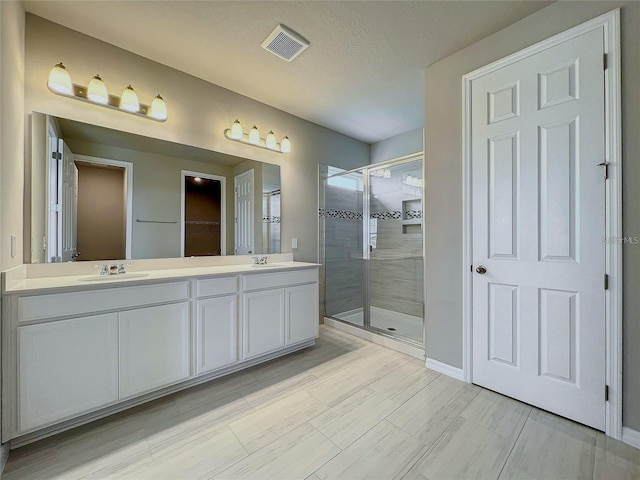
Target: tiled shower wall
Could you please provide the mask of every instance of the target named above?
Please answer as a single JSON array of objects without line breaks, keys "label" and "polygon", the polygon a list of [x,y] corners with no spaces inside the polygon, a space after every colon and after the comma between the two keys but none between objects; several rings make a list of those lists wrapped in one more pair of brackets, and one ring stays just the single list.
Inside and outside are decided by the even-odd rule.
[{"label": "tiled shower wall", "polygon": [[325,303],[326,315],[333,315],[343,312],[364,307],[365,279],[364,262],[362,256],[363,229],[362,206],[362,192],[333,186],[326,186],[324,208],[320,209],[319,216],[321,224],[324,224],[324,239],[320,240],[324,253],[325,279],[326,283],[325,292],[326,298]]},{"label": "tiled shower wall", "polygon": [[[363,224],[362,212],[363,204],[363,192],[325,185],[327,166],[320,166],[319,212],[320,251],[319,260],[321,264],[321,315],[333,315],[363,307],[366,287],[365,266],[362,258]],[[423,318],[423,260],[422,233],[403,233],[402,205],[381,205],[375,199],[371,206],[372,216],[377,217],[377,244],[371,260],[371,305]],[[416,211],[410,215],[422,217],[422,211]],[[326,312],[322,309],[326,304]]]},{"label": "tiled shower wall", "polygon": [[403,233],[402,219],[377,220],[377,249],[372,253],[371,262],[371,305],[377,307],[423,318],[423,286],[422,233]]}]

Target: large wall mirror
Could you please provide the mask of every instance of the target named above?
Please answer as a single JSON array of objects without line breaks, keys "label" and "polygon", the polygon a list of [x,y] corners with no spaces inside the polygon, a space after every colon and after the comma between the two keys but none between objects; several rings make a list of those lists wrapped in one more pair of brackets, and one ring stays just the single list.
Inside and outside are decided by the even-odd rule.
[{"label": "large wall mirror", "polygon": [[32,263],[187,257],[192,256],[280,253],[280,171],[279,166],[96,126],[35,112],[32,116],[31,213],[31,259]]}]

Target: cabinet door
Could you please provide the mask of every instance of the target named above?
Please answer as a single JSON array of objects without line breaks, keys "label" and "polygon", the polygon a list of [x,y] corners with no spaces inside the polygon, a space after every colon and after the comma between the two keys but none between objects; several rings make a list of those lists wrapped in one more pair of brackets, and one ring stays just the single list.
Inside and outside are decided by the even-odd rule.
[{"label": "cabinet door", "polygon": [[189,302],[144,308],[119,313],[119,346],[120,354],[119,373],[119,390],[121,399],[157,389],[188,378],[190,374],[190,339]]},{"label": "cabinet door", "polygon": [[202,374],[234,363],[238,360],[237,345],[238,341],[237,294],[197,301],[196,337],[197,341],[197,356],[196,374]]},{"label": "cabinet door", "polygon": [[287,333],[286,344],[289,345],[318,337],[319,311],[319,300],[318,283],[311,284],[301,285],[287,288],[286,292],[287,306]]},{"label": "cabinet door", "polygon": [[118,397],[118,375],[117,314],[113,313],[33,325],[18,328],[19,369],[18,374],[18,426],[20,433],[94,410],[116,401]]},{"label": "cabinet door", "polygon": [[252,358],[284,347],[285,306],[284,297],[284,289],[280,288],[254,292],[244,293],[243,312],[243,359]]}]

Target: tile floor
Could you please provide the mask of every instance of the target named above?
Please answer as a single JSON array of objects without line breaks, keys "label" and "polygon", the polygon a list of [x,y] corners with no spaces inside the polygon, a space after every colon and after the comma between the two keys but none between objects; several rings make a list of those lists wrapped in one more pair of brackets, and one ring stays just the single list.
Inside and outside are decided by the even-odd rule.
[{"label": "tile floor", "polygon": [[424,368],[420,361],[327,327],[321,327],[321,337],[314,347],[104,419],[11,452],[2,480],[101,478],[134,479],[287,479],[456,479],[640,479],[640,451],[593,430],[472,385],[460,382]]}]

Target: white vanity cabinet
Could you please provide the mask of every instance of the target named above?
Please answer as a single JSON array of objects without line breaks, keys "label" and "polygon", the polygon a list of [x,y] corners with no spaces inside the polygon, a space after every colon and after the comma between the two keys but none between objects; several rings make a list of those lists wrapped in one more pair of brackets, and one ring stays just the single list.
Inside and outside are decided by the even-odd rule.
[{"label": "white vanity cabinet", "polygon": [[204,374],[234,364],[239,360],[238,355],[238,295],[234,294],[200,300],[197,301],[196,337],[196,375]]},{"label": "white vanity cabinet", "polygon": [[318,334],[318,268],[306,265],[302,267],[259,271],[244,266],[241,271],[188,277],[181,276],[123,284],[116,279],[89,286],[80,278],[77,287],[68,284],[42,291],[27,289],[3,293],[2,380],[2,440],[19,445],[152,399],[312,345]]},{"label": "white vanity cabinet", "polygon": [[25,431],[78,415],[116,401],[118,397],[118,323],[117,314],[112,313],[18,327],[19,371],[18,392],[19,431]]},{"label": "white vanity cabinet", "polygon": [[286,288],[286,309],[287,315],[285,344],[290,345],[313,338],[317,338],[319,325],[318,317],[312,313],[319,311],[319,291],[318,282],[301,285]]},{"label": "white vanity cabinet", "polygon": [[316,338],[318,334],[318,274],[317,269],[304,270],[251,275],[243,277],[243,295],[244,299],[243,318],[243,359],[250,359],[296,343]]},{"label": "white vanity cabinet", "polygon": [[239,276],[197,279],[196,293],[198,298],[196,302],[196,362],[195,371],[196,375],[206,374],[234,364],[239,361],[238,351],[239,337],[239,330],[238,305],[239,299],[238,290]]},{"label": "white vanity cabinet", "polygon": [[284,347],[285,343],[285,290],[281,288],[244,293],[243,314],[243,359],[250,359]]},{"label": "white vanity cabinet", "polygon": [[125,311],[118,314],[119,328],[119,398],[124,399],[187,379],[190,375],[190,302],[182,303],[149,307]]}]

